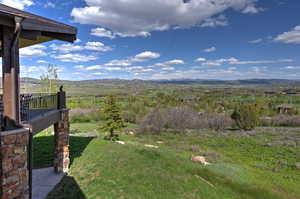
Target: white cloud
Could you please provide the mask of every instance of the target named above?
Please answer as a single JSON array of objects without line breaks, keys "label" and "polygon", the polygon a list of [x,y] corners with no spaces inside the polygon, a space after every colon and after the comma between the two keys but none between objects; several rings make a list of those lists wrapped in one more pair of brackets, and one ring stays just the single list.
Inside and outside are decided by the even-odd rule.
[{"label": "white cloud", "polygon": [[21,69],[22,73],[27,73],[42,72],[46,72],[46,70],[47,70],[45,66],[27,66],[21,65],[22,71]]},{"label": "white cloud", "polygon": [[[202,25],[207,26],[226,25],[227,23],[226,17],[222,14],[227,10],[232,9],[239,12],[246,13],[256,13],[262,10],[255,7],[256,0],[202,0],[193,0],[186,3],[181,0],[153,0],[149,1],[133,0],[112,0],[108,1],[100,0],[85,0],[87,6],[79,8],[74,8],[71,13],[74,21],[83,24],[91,24],[98,25],[104,28],[112,31],[114,36],[117,35],[122,37],[135,36],[149,36],[151,31],[162,31],[177,28],[188,28]],[[222,17],[213,18],[219,15]]]},{"label": "white cloud", "polygon": [[67,44],[63,44],[59,45],[55,44],[51,44],[49,47],[51,47],[53,50],[58,51],[65,52],[80,51],[84,49],[83,46],[76,45],[68,43]]},{"label": "white cloud", "polygon": [[22,57],[28,56],[26,57],[33,56],[45,56],[48,54],[45,51],[46,47],[42,45],[36,45],[32,46],[20,49],[20,56],[24,56]]},{"label": "white cloud", "polygon": [[112,48],[108,46],[106,46],[101,42],[87,42],[85,46],[83,47],[87,50],[99,51],[104,52],[113,50],[112,49]]},{"label": "white cloud", "polygon": [[[238,58],[230,57],[232,58],[212,60],[201,61],[202,63],[201,65],[204,67],[216,66],[220,66],[226,63],[227,64],[236,65],[240,65],[257,64],[266,64],[285,63],[294,62],[294,60],[292,59],[287,59],[269,60],[257,60],[243,61],[236,59]],[[200,60],[203,60],[201,57]],[[197,61],[199,58],[196,60]]]},{"label": "white cloud", "polygon": [[91,29],[91,33],[90,34],[94,36],[101,37],[106,37],[112,39],[116,38],[115,37],[115,34],[111,31],[104,28],[93,28],[95,29]]},{"label": "white cloud", "polygon": [[181,65],[185,63],[183,60],[175,59],[173,60],[172,60],[165,62],[165,64],[170,65]]},{"label": "white cloud", "polygon": [[167,66],[160,68],[165,71],[170,71],[175,70],[175,68],[171,66]]},{"label": "white cloud", "polygon": [[137,54],[132,60],[135,62],[142,62],[147,61],[161,57],[160,56],[160,54],[158,53],[153,52],[149,51],[144,51],[144,52]]},{"label": "white cloud", "polygon": [[281,69],[292,70],[299,70],[300,68],[300,66],[284,66],[286,67],[282,67]]},{"label": "white cloud", "polygon": [[123,59],[125,60],[113,60],[105,64],[107,66],[130,66],[132,63],[132,61],[128,59]]},{"label": "white cloud", "polygon": [[31,0],[1,0],[0,3],[5,4],[5,5],[13,7],[18,9],[23,10],[27,7],[31,6],[35,3]]},{"label": "white cloud", "polygon": [[290,76],[286,73],[277,73],[270,70],[265,66],[260,66],[262,67],[252,67],[247,71],[238,71],[236,67],[230,67],[223,69],[202,69],[196,68],[185,70],[163,71],[157,73],[153,73],[150,78],[151,79],[186,79],[187,77],[190,79],[226,79],[230,80],[234,79],[238,79],[261,78],[275,78],[273,77],[280,78],[284,77],[286,78]]},{"label": "white cloud", "polygon": [[286,32],[285,32],[277,36],[274,40],[275,42],[288,43],[300,44],[300,26],[296,26],[296,27],[291,30],[292,31]]},{"label": "white cloud", "polygon": [[94,55],[75,54],[67,53],[69,54],[52,55],[50,56],[52,57],[59,60],[63,62],[72,62],[76,63],[81,62],[87,62],[92,61],[98,59],[98,57]]},{"label": "white cloud", "polygon": [[133,64],[133,63],[140,62],[144,62],[149,61],[153,59],[159,58],[160,56],[160,54],[155,52],[149,51],[145,51],[143,52],[138,54],[132,57],[126,59],[114,60],[113,60],[103,65],[108,66],[129,66]]},{"label": "white cloud", "polygon": [[263,11],[266,9],[260,8],[258,8],[253,5],[250,5],[246,7],[242,12],[242,13],[246,13],[255,14]]},{"label": "white cloud", "polygon": [[74,69],[79,70],[84,70],[85,68],[85,66],[83,65],[78,65],[74,66]]},{"label": "white cloud", "polygon": [[45,60],[38,60],[37,63],[42,64],[49,63]]},{"label": "white cloud", "polygon": [[104,73],[100,72],[94,72],[96,73],[92,73],[92,74],[97,76],[104,75]]},{"label": "white cloud", "polygon": [[292,62],[295,60],[289,59],[281,59],[277,60],[262,60],[246,61],[241,61],[237,60],[229,61],[229,64],[246,65],[244,64],[264,64],[279,63]]},{"label": "white cloud", "polygon": [[85,68],[86,71],[99,70],[115,71],[119,71],[124,70],[123,68],[119,67],[110,67],[102,65],[95,65],[91,66]]},{"label": "white cloud", "polygon": [[[139,66],[130,66],[134,63],[141,62],[145,62],[160,57],[160,54],[158,53],[153,52],[149,51],[145,51],[143,52],[138,54],[132,57],[130,57],[126,59],[116,60],[112,60],[102,65],[95,65],[87,67],[80,65],[75,66],[74,68],[78,70],[84,70],[88,71],[95,70],[101,70],[116,71],[120,71],[122,70],[127,71],[140,70],[144,68],[145,67]],[[176,61],[177,65],[178,64],[180,60],[171,60],[171,61],[174,65]],[[72,55],[68,55],[67,58],[69,59]],[[65,57],[60,57],[61,60],[65,59]]]},{"label": "white cloud", "polygon": [[247,43],[255,44],[260,43],[264,40],[261,38],[257,38],[259,39],[252,40]]},{"label": "white cloud", "polygon": [[216,47],[213,46],[213,47],[205,49],[202,51],[208,53],[216,51]]},{"label": "white cloud", "polygon": [[202,22],[201,27],[210,27],[223,26],[227,26],[228,24],[228,23],[227,19],[225,15],[220,15],[220,16],[213,18],[209,18],[205,19],[203,23]]},{"label": "white cloud", "polygon": [[200,58],[198,58],[194,61],[199,62],[205,62],[206,60],[206,58],[198,57]]},{"label": "white cloud", "polygon": [[78,38],[73,42],[76,43],[80,43],[82,41]]},{"label": "white cloud", "polygon": [[47,8],[55,8],[55,4],[52,2],[48,1],[45,5],[44,3],[44,7]]},{"label": "white cloud", "polygon": [[51,48],[56,51],[66,52],[70,52],[86,50],[97,51],[105,52],[110,51],[113,49],[109,46],[104,45],[102,42],[88,42],[84,45],[80,45],[70,44],[63,44],[59,45],[55,44],[50,45]]},{"label": "white cloud", "polygon": [[267,67],[251,67],[250,71],[255,73],[259,73],[264,72],[267,70]]},{"label": "white cloud", "polygon": [[172,60],[164,62],[157,63],[152,66],[160,67],[160,69],[164,71],[168,71],[175,70],[175,68],[171,65],[182,65],[186,63],[183,60],[175,59],[173,60]]}]

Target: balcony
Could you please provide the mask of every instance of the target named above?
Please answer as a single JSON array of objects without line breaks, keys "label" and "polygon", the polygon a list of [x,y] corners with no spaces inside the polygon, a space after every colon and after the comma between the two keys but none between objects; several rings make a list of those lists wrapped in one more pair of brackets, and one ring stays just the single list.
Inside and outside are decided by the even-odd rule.
[{"label": "balcony", "polygon": [[[24,94],[20,94],[20,120],[22,125],[31,129],[34,134],[37,133],[54,124],[61,119],[61,111],[65,109],[65,92],[57,92],[59,93],[49,94],[42,93]],[[5,125],[3,114],[4,107],[3,100],[3,95],[0,95],[0,123],[2,127]]]}]

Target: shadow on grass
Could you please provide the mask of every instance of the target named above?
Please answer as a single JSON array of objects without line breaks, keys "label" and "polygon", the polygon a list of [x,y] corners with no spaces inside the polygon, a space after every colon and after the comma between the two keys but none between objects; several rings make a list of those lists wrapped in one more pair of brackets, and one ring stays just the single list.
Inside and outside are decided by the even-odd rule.
[{"label": "shadow on grass", "polygon": [[70,176],[65,176],[61,181],[60,183],[56,185],[54,189],[50,192],[46,198],[47,199],[87,199],[79,186],[74,178]]},{"label": "shadow on grass", "polygon": [[190,170],[190,174],[197,175],[201,177],[214,186],[228,188],[232,190],[234,192],[241,196],[245,199],[258,199],[256,198],[265,199],[278,199],[282,198],[278,196],[268,190],[262,188],[254,185],[240,183],[233,180],[226,176],[218,174],[206,168],[202,168],[204,169],[194,169]]},{"label": "shadow on grass", "polygon": [[[39,137],[34,137],[33,142],[33,167],[34,169],[39,168],[49,167],[53,166],[54,154],[54,136],[37,136]],[[80,157],[83,151],[93,138],[89,137],[83,137],[71,136],[70,139],[70,164],[72,164],[75,158]]]}]

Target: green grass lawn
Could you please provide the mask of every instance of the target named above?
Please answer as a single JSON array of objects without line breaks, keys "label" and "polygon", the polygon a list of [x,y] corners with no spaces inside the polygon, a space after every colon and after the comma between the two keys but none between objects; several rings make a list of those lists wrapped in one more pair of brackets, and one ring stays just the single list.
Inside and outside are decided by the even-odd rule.
[{"label": "green grass lawn", "polygon": [[[202,131],[204,132],[191,133],[187,136],[167,134],[160,136],[132,136],[122,135],[121,138],[127,143],[123,145],[114,143],[98,138],[71,137],[71,156],[72,162],[69,175],[50,193],[47,199],[80,198],[84,199],[111,198],[149,198],[153,199],[168,198],[208,198],[224,199],[237,198],[245,199],[249,198],[270,199],[283,198],[292,199],[300,198],[300,172],[294,165],[300,158],[299,144],[295,146],[283,145],[265,146],[265,143],[275,141],[280,138],[278,131],[266,132],[262,131],[252,136],[240,136],[236,133],[226,134]],[[52,155],[47,156],[48,151],[38,152],[37,146],[34,154],[41,158],[35,162],[35,167],[48,166]],[[192,154],[205,155],[212,164],[205,167],[189,160]],[[40,136],[35,138],[36,146],[41,145],[47,146],[46,141],[54,140],[52,136]],[[300,131],[294,130],[288,136],[300,137]],[[145,147],[144,144],[151,144],[159,146],[159,149]],[[162,145],[156,142],[163,141]]]}]

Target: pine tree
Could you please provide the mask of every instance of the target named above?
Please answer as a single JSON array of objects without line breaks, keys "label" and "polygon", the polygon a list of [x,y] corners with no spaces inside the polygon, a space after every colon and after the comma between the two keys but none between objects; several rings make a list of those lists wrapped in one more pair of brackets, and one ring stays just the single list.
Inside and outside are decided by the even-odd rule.
[{"label": "pine tree", "polygon": [[119,135],[115,134],[115,131],[121,128],[125,127],[125,125],[121,117],[120,111],[120,107],[118,105],[114,96],[109,96],[105,99],[104,112],[105,122],[103,123],[102,128],[103,129],[108,132],[110,133],[110,135],[105,137],[105,139],[111,140],[113,141],[118,140],[118,136]]}]

